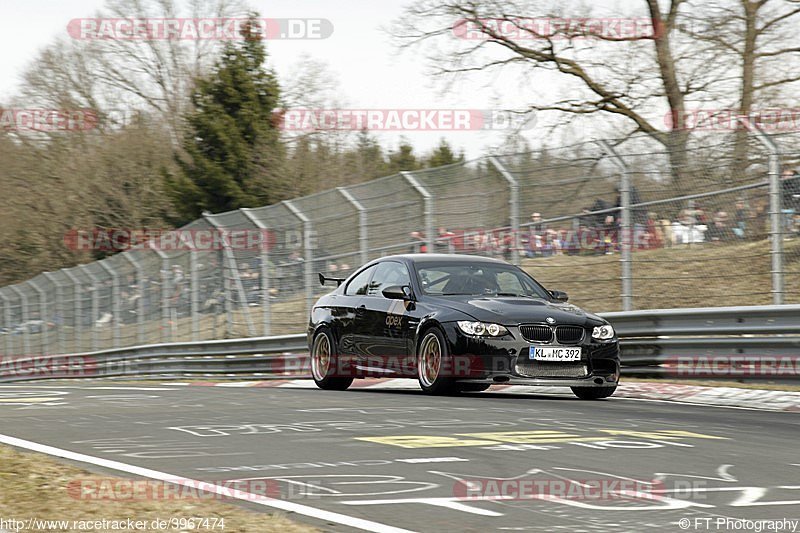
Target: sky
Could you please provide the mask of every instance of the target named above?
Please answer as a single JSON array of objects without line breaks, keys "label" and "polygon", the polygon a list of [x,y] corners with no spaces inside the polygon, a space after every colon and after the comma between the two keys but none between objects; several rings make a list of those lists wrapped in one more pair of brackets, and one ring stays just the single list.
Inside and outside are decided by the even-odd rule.
[{"label": "sky", "polygon": [[[321,40],[272,40],[268,42],[269,62],[281,79],[285,79],[303,56],[324,61],[333,75],[338,78],[342,101],[349,107],[360,109],[436,109],[440,108],[485,110],[497,107],[506,89],[499,84],[487,87],[459,85],[447,89],[442,81],[432,79],[423,50],[401,51],[385,29],[402,14],[406,0],[250,0],[249,4],[263,16],[271,18],[296,17],[325,18],[333,23],[334,31],[332,37]],[[59,36],[67,36],[67,24],[71,19],[93,16],[104,4],[104,0],[1,0],[0,14],[0,102],[8,102],[20,87],[22,73],[42,48]],[[408,131],[402,134],[420,151],[430,150],[444,136],[456,149],[463,149],[469,157],[480,157],[488,146],[500,144],[504,135],[494,132],[430,132]],[[383,143],[396,146],[402,136],[399,132],[377,134]]]}]

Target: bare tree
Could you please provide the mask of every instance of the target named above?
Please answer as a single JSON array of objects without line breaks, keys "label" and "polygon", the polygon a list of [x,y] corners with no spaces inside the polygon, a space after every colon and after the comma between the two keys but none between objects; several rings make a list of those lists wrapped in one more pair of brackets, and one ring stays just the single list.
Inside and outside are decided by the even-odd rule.
[{"label": "bare tree", "polygon": [[[418,0],[392,30],[403,46],[412,46],[425,42],[437,75],[448,77],[515,71],[531,80],[531,86],[550,86],[550,90],[539,91],[526,108],[517,111],[557,111],[569,122],[578,117],[604,116],[627,137],[634,133],[643,133],[664,146],[669,156],[674,186],[682,188],[688,167],[688,144],[692,133],[681,120],[664,120],[670,117],[685,117],[688,105],[717,100],[719,90],[737,80],[729,72],[730,52],[708,40],[701,40],[686,28],[690,10],[699,19],[714,10],[716,4],[690,5],[688,0],[640,0],[625,16],[631,28],[644,19],[652,23],[648,31],[610,31],[608,26],[574,23],[595,14],[569,3],[556,11],[550,2],[543,3],[532,0],[446,0]],[[754,57],[755,41],[741,52],[748,57]],[[740,42],[744,39],[740,31],[729,36]],[[607,18],[621,19],[618,13]],[[751,5],[750,0],[735,0]],[[764,51],[765,57],[774,52]]]},{"label": "bare tree", "polygon": [[[738,116],[749,117],[759,110],[764,110],[792,98],[790,91],[798,86],[800,79],[800,47],[794,35],[800,19],[800,4],[783,0],[731,0],[714,4],[712,9],[708,4],[698,4],[684,14],[687,23],[683,29],[696,41],[715,48],[726,58],[725,64],[734,74],[726,78],[734,84],[720,80],[721,90],[717,90],[716,99],[729,109],[736,110]],[[736,163],[736,172],[744,172],[748,164],[748,131],[740,126],[736,131],[733,157]],[[702,11],[703,17],[694,14]]]},{"label": "bare tree", "polygon": [[[178,145],[182,137],[182,119],[190,105],[188,96],[194,80],[210,66],[219,51],[221,43],[213,39],[96,39],[81,40],[62,36],[43,50],[24,75],[24,84],[19,100],[40,105],[61,108],[66,106],[92,109],[99,114],[103,125],[115,127],[128,122],[137,111],[150,113],[159,117],[168,128],[174,145]],[[220,19],[246,16],[247,10],[244,0],[191,0],[185,3],[174,0],[107,0],[105,8],[94,16],[98,19],[172,19],[177,17]]]}]

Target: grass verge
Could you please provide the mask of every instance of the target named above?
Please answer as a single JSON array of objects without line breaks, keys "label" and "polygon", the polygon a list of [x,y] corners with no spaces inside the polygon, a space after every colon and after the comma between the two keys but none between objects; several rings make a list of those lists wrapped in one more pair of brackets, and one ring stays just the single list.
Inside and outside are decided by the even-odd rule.
[{"label": "grass verge", "polygon": [[[45,455],[17,450],[7,446],[0,446],[0,516],[4,519],[26,520],[32,518],[47,520],[71,521],[88,520],[145,520],[148,524],[155,519],[165,520],[195,517],[214,519],[224,519],[224,529],[220,529],[220,522],[216,522],[216,531],[227,533],[238,532],[267,532],[310,533],[318,531],[311,527],[295,523],[280,514],[270,514],[251,511],[233,504],[209,499],[125,500],[92,500],[78,499],[70,494],[70,483],[85,480],[103,481],[116,478],[109,476],[93,474],[74,466],[61,463]],[[36,531],[78,531],[68,528],[56,528]],[[136,531],[129,529],[121,529],[118,531]]]}]

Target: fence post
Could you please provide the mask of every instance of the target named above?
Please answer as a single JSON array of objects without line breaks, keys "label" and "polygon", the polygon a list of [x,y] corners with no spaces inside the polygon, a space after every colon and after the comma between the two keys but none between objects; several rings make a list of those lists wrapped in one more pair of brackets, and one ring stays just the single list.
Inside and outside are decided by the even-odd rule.
[{"label": "fence post", "polygon": [[146,343],[145,338],[145,326],[144,322],[145,318],[145,283],[143,271],[139,262],[129,253],[121,253],[122,257],[129,261],[136,271],[136,276],[139,293],[139,297],[137,300],[137,342],[141,345]]},{"label": "fence post", "polygon": [[199,325],[199,286],[198,273],[199,267],[197,259],[197,250],[193,247],[190,251],[189,263],[190,267],[190,294],[191,332],[191,337],[193,341],[199,341],[199,334],[200,330]]},{"label": "fence post", "polygon": [[621,216],[620,231],[621,270],[622,292],[622,305],[623,311],[633,311],[632,254],[632,244],[633,236],[630,205],[631,191],[630,170],[622,157],[616,152],[612,146],[605,141],[597,141],[598,145],[609,155],[621,172],[620,179],[620,212]]},{"label": "fence post", "polygon": [[[223,244],[223,249],[221,255],[222,263],[220,266],[220,271],[222,276],[224,297],[224,309],[226,317],[226,321],[225,334],[226,338],[231,336],[233,332],[233,317],[232,300],[230,282],[230,278],[226,272],[228,265],[227,255],[225,246]],[[204,212],[201,216],[217,231],[219,231],[216,223],[211,218],[211,213]],[[215,317],[214,334],[216,334],[216,315]]]},{"label": "fence post", "polygon": [[269,277],[269,232],[268,228],[263,222],[253,215],[249,208],[242,208],[240,210],[248,220],[254,224],[262,233],[260,241],[260,262],[261,266],[260,279],[260,284],[262,308],[262,316],[263,336],[270,336],[271,320],[271,313],[270,290],[271,285]]},{"label": "fence post", "polygon": [[287,200],[282,202],[303,225],[303,231],[304,262],[304,279],[306,298],[306,315],[310,316],[314,301],[313,286],[314,286],[313,271],[313,245],[312,240],[313,230],[313,226],[309,218],[297,207],[290,201]]},{"label": "fence post", "polygon": [[198,298],[199,292],[198,277],[197,247],[194,242],[188,239],[184,231],[179,231],[179,239],[185,244],[189,251],[189,273],[191,325],[192,333],[191,335],[192,341],[199,341],[199,302]]},{"label": "fence post", "polygon": [[[239,295],[239,301],[247,323],[249,336],[255,336],[255,329],[250,310],[246,294],[239,273],[238,265],[230,245],[226,229],[213,219],[213,214],[204,212],[203,217],[218,231],[222,234],[220,241],[222,242],[224,258],[223,265],[223,276],[226,262],[230,271],[231,277],[236,286],[236,290]],[[229,326],[228,335],[233,334],[233,324],[231,307],[229,307]],[[232,291],[230,285],[230,279],[225,277],[228,283],[226,290],[226,299],[231,297]]]},{"label": "fence post", "polygon": [[6,351],[6,356],[10,358],[13,354],[13,338],[11,314],[11,305],[9,299],[4,293],[4,289],[0,289],[0,299],[2,299],[4,304],[4,313],[3,318],[6,331],[5,337]]},{"label": "fence post", "polygon": [[73,322],[74,332],[75,352],[77,353],[81,352],[83,348],[82,343],[82,336],[80,318],[82,311],[81,283],[70,270],[72,269],[61,269],[73,284]]},{"label": "fence post", "polygon": [[368,244],[367,210],[345,187],[337,187],[337,189],[352,206],[358,211],[359,219],[359,245],[361,260],[361,264],[366,264],[369,260],[368,249],[369,251]]},{"label": "fence post", "polygon": [[427,241],[428,253],[434,253],[436,239],[434,231],[434,218],[435,214],[434,197],[425,187],[421,185],[411,172],[401,170],[400,174],[420,195],[423,199],[424,204],[423,211],[425,222],[425,230]]},{"label": "fence post", "polygon": [[48,321],[47,319],[48,311],[46,299],[46,293],[36,283],[33,279],[25,282],[32,287],[39,297],[39,311],[42,327],[40,334],[40,341],[39,345],[40,351],[40,355],[46,355],[50,354],[48,327]]},{"label": "fence post", "polygon": [[15,285],[13,285],[8,288],[19,297],[21,308],[21,321],[24,326],[22,333],[23,337],[23,350],[25,355],[31,355],[29,324],[26,324],[29,320],[28,300],[26,295]]},{"label": "fence post", "polygon": [[116,348],[120,347],[121,341],[121,333],[120,329],[121,325],[121,310],[119,277],[116,271],[105,261],[99,261],[99,265],[111,276],[112,282],[112,307],[113,347]]},{"label": "fence post", "polygon": [[490,156],[489,160],[508,183],[509,185],[509,208],[511,227],[513,238],[512,263],[518,266],[520,263],[520,251],[521,247],[520,234],[519,211],[519,184],[517,180],[495,156]]},{"label": "fence post", "polygon": [[66,352],[64,336],[65,332],[63,291],[61,286],[55,277],[52,272],[44,272],[43,275],[52,283],[55,288],[56,294],[54,305],[54,310],[60,321],[54,321],[57,329],[57,344],[56,353],[62,354]]},{"label": "fence post", "polygon": [[773,304],[780,305],[784,303],[784,271],[783,267],[784,253],[783,239],[784,229],[782,207],[781,164],[781,153],[778,146],[771,137],[756,126],[746,117],[738,117],[750,133],[754,133],[759,142],[769,151],[769,181],[770,215],[771,271]]},{"label": "fence post", "polygon": [[86,268],[87,264],[76,267],[87,275],[91,283],[91,288],[92,310],[89,322],[91,331],[91,342],[92,350],[95,351],[99,350],[99,329],[96,322],[99,318],[99,280]]},{"label": "fence post", "polygon": [[163,342],[170,342],[172,330],[171,325],[170,296],[170,271],[169,258],[166,253],[155,246],[152,241],[148,241],[148,247],[158,255],[161,261],[160,275],[161,279],[161,299],[162,331],[161,338]]}]

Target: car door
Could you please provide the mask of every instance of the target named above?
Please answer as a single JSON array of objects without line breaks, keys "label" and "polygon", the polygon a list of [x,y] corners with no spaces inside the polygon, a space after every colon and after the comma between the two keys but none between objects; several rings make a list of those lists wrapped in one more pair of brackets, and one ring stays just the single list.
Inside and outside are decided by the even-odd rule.
[{"label": "car door", "polygon": [[362,365],[370,369],[369,375],[375,376],[404,374],[408,363],[409,345],[416,322],[413,316],[414,302],[396,299],[390,299],[383,296],[382,291],[391,286],[411,286],[411,280],[406,264],[396,261],[383,261],[377,265],[377,269],[369,284],[366,296],[360,301],[356,317],[356,327],[359,331],[358,358]]},{"label": "car door", "polygon": [[348,282],[342,294],[335,296],[335,306],[332,310],[337,327],[338,339],[338,354],[344,356],[355,356],[359,351],[357,347],[363,340],[357,321],[359,305],[366,296],[371,279],[376,270],[376,264],[364,269]]}]

